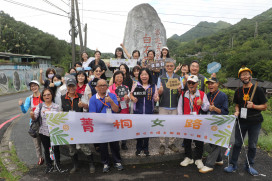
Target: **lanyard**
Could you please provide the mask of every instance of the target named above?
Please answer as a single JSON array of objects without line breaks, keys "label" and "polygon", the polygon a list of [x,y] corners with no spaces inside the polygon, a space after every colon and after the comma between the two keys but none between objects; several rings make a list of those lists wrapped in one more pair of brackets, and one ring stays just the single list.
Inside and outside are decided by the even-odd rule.
[{"label": "lanyard", "polygon": [[210,103],[212,106],[215,99],[220,91],[219,90],[215,96],[214,96],[213,100],[211,100],[212,96],[212,94],[210,98]]},{"label": "lanyard", "polygon": [[73,97],[72,102],[70,98],[69,102],[71,106],[71,110],[73,110],[73,102],[74,98]]},{"label": "lanyard", "polygon": [[108,107],[111,107],[109,106],[105,103],[102,101],[101,102],[101,98],[99,98],[100,102],[104,105]]},{"label": "lanyard", "polygon": [[243,89],[243,99],[245,102],[244,107],[246,107],[246,103],[248,99],[249,101],[249,93],[252,86],[253,85],[251,85],[246,95],[244,92],[244,86]]},{"label": "lanyard", "polygon": [[192,101],[192,99],[190,93],[189,96],[189,100],[191,112],[194,112],[195,99],[194,97]]}]

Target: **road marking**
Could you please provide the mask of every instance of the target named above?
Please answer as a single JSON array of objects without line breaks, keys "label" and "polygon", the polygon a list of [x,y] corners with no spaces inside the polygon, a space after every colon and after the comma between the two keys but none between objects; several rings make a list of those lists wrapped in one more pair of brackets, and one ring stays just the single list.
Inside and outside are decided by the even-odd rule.
[{"label": "road marking", "polygon": [[6,121],[0,125],[0,129],[6,124],[19,117],[21,114],[18,115]]}]

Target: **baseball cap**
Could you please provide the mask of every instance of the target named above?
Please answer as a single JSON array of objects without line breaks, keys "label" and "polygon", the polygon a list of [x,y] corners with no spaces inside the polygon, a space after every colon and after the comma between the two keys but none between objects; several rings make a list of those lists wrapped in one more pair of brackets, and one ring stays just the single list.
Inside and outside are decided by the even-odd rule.
[{"label": "baseball cap", "polygon": [[67,86],[72,85],[76,86],[77,84],[76,80],[72,78],[71,78],[67,80],[66,84]]},{"label": "baseball cap", "polygon": [[198,77],[195,75],[190,75],[187,80],[187,82],[191,81],[197,83],[198,81]]},{"label": "baseball cap", "polygon": [[38,84],[36,85],[40,86],[39,82],[36,80],[33,80],[29,83],[29,87],[32,83]]},{"label": "baseball cap", "polygon": [[165,46],[161,48],[163,49],[161,50],[165,49],[169,51],[168,47]]},{"label": "baseball cap", "polygon": [[206,82],[208,83],[209,82],[218,83],[218,79],[214,77],[209,78]]}]

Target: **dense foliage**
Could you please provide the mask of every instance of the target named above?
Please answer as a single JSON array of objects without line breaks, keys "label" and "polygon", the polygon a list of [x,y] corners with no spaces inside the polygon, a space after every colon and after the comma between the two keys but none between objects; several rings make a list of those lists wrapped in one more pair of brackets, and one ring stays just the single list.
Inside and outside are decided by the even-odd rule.
[{"label": "dense foliage", "polygon": [[[54,65],[59,65],[67,69],[72,61],[71,52],[71,47],[70,43],[66,42],[67,41],[57,39],[55,36],[44,32],[36,28],[30,26],[22,22],[17,21],[13,18],[6,14],[2,11],[0,11],[0,52],[7,52],[23,54],[41,55],[46,56],[51,56]],[[80,52],[79,46],[76,46],[76,54],[79,56],[75,56],[79,62]],[[102,58],[108,58],[113,55],[109,53],[102,54]],[[94,50],[87,49],[88,56],[93,56]]]},{"label": "dense foliage", "polygon": [[[189,63],[191,60],[196,59],[200,60],[201,64],[201,72],[207,76],[209,76],[206,72],[208,64],[214,61],[221,63],[222,67],[219,73],[223,76],[219,78],[225,80],[226,77],[236,77],[240,67],[244,65],[250,67],[253,72],[253,76],[262,79],[272,81],[272,70],[271,72],[272,63],[272,9],[269,10],[251,19],[243,19],[238,23],[225,29],[223,29],[213,35],[186,42],[180,42],[171,38],[167,42],[171,55],[175,57],[178,62],[183,63]],[[257,33],[255,33],[256,25],[257,21]]]}]

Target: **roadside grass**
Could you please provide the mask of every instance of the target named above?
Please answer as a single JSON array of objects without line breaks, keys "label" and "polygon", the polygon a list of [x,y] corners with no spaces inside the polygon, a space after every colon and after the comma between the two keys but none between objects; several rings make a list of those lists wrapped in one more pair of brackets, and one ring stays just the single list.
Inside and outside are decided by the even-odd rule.
[{"label": "roadside grass", "polygon": [[[28,167],[18,159],[16,151],[14,146],[13,145],[10,151],[5,151],[5,153],[10,153],[8,154],[12,155],[6,158],[10,159],[13,164],[17,165],[17,170],[14,170],[14,172],[17,171],[25,173],[29,171]],[[8,181],[16,181],[20,179],[20,176],[15,176],[5,168],[5,167],[2,160],[3,159],[1,156],[0,161],[0,178],[2,178]]]}]

